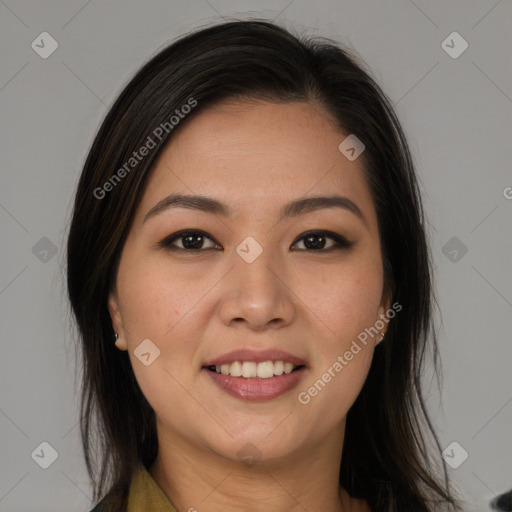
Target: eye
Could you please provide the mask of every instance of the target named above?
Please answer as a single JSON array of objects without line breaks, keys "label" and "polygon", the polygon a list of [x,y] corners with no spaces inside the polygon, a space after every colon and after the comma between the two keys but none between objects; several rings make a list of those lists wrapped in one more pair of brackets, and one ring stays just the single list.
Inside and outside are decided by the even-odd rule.
[{"label": "eye", "polygon": [[[199,250],[204,249],[203,245],[205,240],[209,240],[214,243],[214,247],[208,247],[205,249],[211,249],[216,247],[220,247],[220,245],[205,233],[199,230],[191,231],[193,230],[185,230],[173,234],[167,237],[158,244],[165,249],[171,250],[195,252],[199,252]],[[181,241],[181,247],[175,245],[175,241]]]},{"label": "eye", "polygon": [[[168,236],[159,243],[160,247],[173,251],[201,252],[201,250],[217,249],[222,248],[214,239],[204,232],[200,230],[183,230]],[[347,249],[351,248],[355,242],[350,242],[343,237],[334,233],[327,231],[311,231],[304,234],[293,243],[292,247],[300,242],[304,243],[305,249],[297,249],[301,251],[330,252],[334,250]],[[213,245],[205,248],[203,243],[208,239]],[[326,241],[331,239],[331,245],[326,248]],[[176,242],[180,242],[181,246],[177,246]]]},{"label": "eye", "polygon": [[[299,242],[302,242],[306,248],[304,249],[299,249],[300,251],[329,252],[334,250],[347,249],[351,248],[354,244],[354,242],[350,242],[340,235],[327,231],[312,231],[302,235],[291,247]],[[329,239],[335,243],[326,248],[326,240],[330,240]]]}]

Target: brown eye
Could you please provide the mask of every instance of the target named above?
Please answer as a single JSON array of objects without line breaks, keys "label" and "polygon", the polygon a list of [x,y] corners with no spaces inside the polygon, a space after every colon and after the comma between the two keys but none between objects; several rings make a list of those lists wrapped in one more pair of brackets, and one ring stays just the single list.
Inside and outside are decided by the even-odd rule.
[{"label": "brown eye", "polygon": [[[346,249],[351,247],[355,244],[347,240],[343,237],[334,233],[326,231],[312,231],[314,232],[309,232],[301,236],[293,245],[295,245],[299,242],[303,242],[305,249],[298,249],[304,252],[304,250],[318,252],[329,252],[333,250]],[[330,246],[328,240],[331,240]]]},{"label": "brown eye", "polygon": [[[182,230],[167,237],[158,244],[167,250],[174,251],[201,252],[205,250],[218,249],[222,247],[213,238],[203,231],[197,230]],[[292,247],[300,242],[304,244],[304,248],[298,251],[325,252],[330,252],[336,250],[351,248],[355,242],[350,242],[343,237],[334,233],[327,231],[313,231],[304,234],[293,243]],[[205,247],[205,243],[209,241],[212,245]]]},{"label": "brown eye", "polygon": [[[181,231],[173,234],[167,237],[158,244],[165,249],[172,250],[198,252],[197,251],[219,247],[219,245],[215,240],[205,233],[201,231],[193,231],[189,230],[187,231]],[[205,241],[209,241],[208,240],[215,244],[209,247],[204,248]],[[176,242],[180,242],[181,247],[175,243]]]}]

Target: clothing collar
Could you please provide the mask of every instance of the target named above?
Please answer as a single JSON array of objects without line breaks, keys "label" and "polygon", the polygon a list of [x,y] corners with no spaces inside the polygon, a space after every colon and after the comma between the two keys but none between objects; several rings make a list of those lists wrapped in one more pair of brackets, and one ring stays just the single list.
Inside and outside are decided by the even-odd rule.
[{"label": "clothing collar", "polygon": [[129,492],[127,508],[127,512],[139,512],[143,511],[152,512],[177,512],[175,508],[144,466],[141,464],[135,469]]}]

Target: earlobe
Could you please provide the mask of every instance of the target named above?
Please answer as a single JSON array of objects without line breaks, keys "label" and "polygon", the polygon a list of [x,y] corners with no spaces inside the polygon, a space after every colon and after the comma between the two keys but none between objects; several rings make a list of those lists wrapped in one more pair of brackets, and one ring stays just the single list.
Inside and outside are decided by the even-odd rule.
[{"label": "earlobe", "polygon": [[125,334],[123,327],[122,317],[120,312],[118,303],[117,299],[113,293],[110,293],[108,301],[108,308],[110,315],[114,332],[113,342],[119,350],[127,351],[127,344]]},{"label": "earlobe", "polygon": [[127,350],[127,346],[126,339],[123,337],[119,337],[119,335],[117,335],[117,336],[114,343],[119,350],[125,351]]}]

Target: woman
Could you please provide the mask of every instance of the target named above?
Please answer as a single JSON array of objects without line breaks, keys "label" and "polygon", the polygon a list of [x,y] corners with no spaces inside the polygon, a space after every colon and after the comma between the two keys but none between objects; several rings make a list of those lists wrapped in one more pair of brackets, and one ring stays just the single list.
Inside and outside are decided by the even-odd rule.
[{"label": "woman", "polygon": [[420,382],[425,352],[431,350],[436,361],[436,338],[432,328],[431,267],[417,182],[405,137],[385,95],[354,57],[329,41],[300,39],[268,21],[240,21],[220,24],[183,37],[150,60],[127,85],[107,115],[90,150],[78,186],[68,244],[68,290],[83,349],[82,432],[86,461],[98,504],[93,511],[189,510],[206,511],[414,511],[457,510],[437,441],[423,404]]}]

